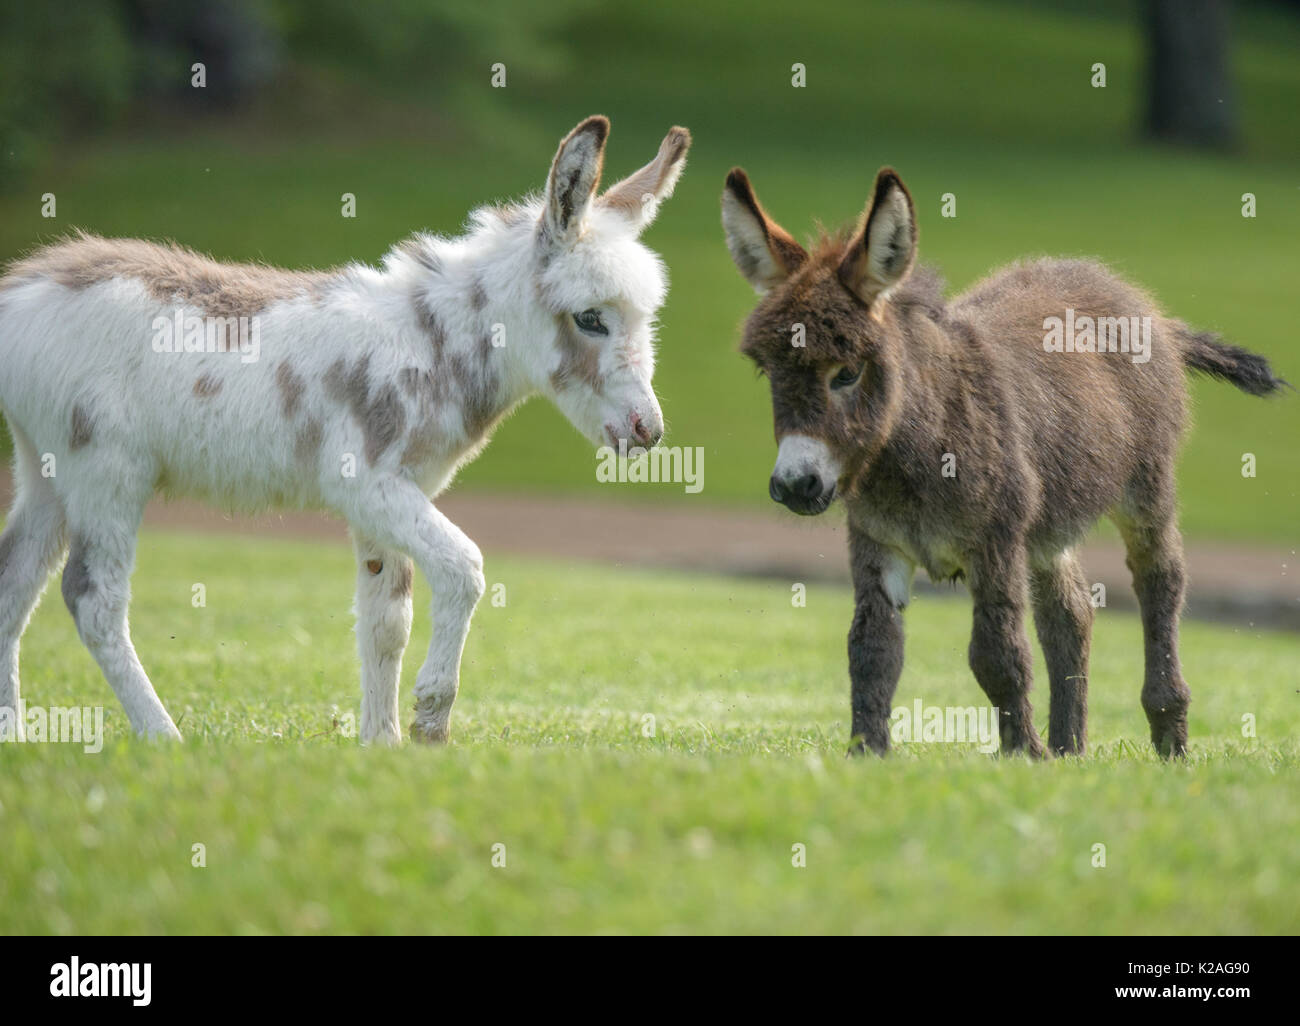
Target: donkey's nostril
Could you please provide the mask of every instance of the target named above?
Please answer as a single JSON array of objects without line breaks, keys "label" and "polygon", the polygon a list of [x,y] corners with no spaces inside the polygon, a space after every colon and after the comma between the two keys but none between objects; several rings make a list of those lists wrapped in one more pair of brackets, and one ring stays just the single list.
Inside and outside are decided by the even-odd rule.
[{"label": "donkey's nostril", "polygon": [[664,435],[662,427],[649,429],[639,415],[633,414],[631,421],[632,429],[636,440],[647,447],[653,447],[659,443]]},{"label": "donkey's nostril", "polygon": [[784,487],[774,474],[769,481],[769,494],[772,499],[779,503],[784,503],[786,496],[786,492]]},{"label": "donkey's nostril", "polygon": [[658,441],[662,434],[655,435],[648,429],[639,414],[634,413],[631,418],[631,425],[635,439],[643,444],[652,446]]},{"label": "donkey's nostril", "polygon": [[794,487],[795,494],[807,500],[812,500],[820,497],[822,490],[821,480],[816,474],[809,474],[799,478]]}]

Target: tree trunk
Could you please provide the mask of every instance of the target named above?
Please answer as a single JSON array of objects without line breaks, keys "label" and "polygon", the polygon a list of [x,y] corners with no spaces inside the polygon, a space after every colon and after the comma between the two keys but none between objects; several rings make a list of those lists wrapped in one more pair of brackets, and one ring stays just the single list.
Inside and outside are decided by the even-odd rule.
[{"label": "tree trunk", "polygon": [[1237,141],[1237,113],[1228,70],[1228,4],[1222,0],[1148,0],[1146,24],[1149,56],[1146,131],[1153,138],[1204,147],[1228,147]]}]

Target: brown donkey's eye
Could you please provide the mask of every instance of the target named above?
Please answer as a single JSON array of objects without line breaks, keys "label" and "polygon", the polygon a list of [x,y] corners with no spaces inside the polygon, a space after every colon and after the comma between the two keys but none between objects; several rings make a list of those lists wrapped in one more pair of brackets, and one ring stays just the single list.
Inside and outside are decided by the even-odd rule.
[{"label": "brown donkey's eye", "polygon": [[841,389],[849,386],[855,383],[859,378],[861,374],[861,369],[855,369],[845,366],[838,371],[830,381],[830,387],[833,389]]}]

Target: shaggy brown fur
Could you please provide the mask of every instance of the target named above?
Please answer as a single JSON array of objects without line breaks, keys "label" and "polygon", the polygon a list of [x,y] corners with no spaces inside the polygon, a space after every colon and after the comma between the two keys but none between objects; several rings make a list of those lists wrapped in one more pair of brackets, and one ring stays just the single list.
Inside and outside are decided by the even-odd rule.
[{"label": "shaggy brown fur", "polygon": [[[975,603],[969,661],[978,682],[1000,713],[1002,749],[1042,754],[1030,707],[1031,659],[1024,612],[1031,603],[1050,678],[1049,748],[1058,753],[1083,753],[1086,743],[1086,693],[1092,610],[1088,585],[1070,549],[1099,517],[1110,515],[1121,528],[1145,627],[1146,672],[1142,698],[1156,749],[1166,757],[1186,750],[1189,692],[1180,668],[1176,642],[1186,574],[1176,518],[1174,463],[1184,421],[1186,368],[1216,375],[1257,396],[1285,386],[1262,358],[1164,317],[1150,298],[1093,261],[1045,259],[1013,265],[946,303],[936,274],[911,271],[917,243],[912,198],[892,169],[881,170],[866,213],[853,233],[823,240],[809,253],[766,216],[742,170],[728,176],[722,204],[728,244],[741,271],[764,296],[745,324],[742,350],[770,378],[776,438],[797,434],[821,441],[839,465],[839,480],[825,482],[821,503],[783,497],[797,512],[820,512],[836,494],[847,504],[856,607],[849,638],[854,749],[888,750],[890,706],[903,664],[902,610],[915,566],[937,579],[966,578]],[[1047,352],[1046,319],[1064,316],[1068,307],[1079,317],[1151,317],[1150,358],[1144,363],[1118,352]],[[804,325],[805,346],[791,345],[794,325]]]}]

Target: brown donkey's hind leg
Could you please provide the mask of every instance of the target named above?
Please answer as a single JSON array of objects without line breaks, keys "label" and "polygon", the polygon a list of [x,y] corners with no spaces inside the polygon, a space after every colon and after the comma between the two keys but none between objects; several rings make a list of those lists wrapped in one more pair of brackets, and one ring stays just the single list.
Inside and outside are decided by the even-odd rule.
[{"label": "brown donkey's hind leg", "polygon": [[1153,745],[1163,757],[1185,755],[1188,733],[1187,720],[1190,692],[1182,676],[1178,652],[1179,619],[1184,597],[1186,577],[1181,537],[1177,527],[1172,480],[1163,474],[1158,482],[1142,481],[1131,490],[1124,507],[1113,515],[1127,547],[1127,560],[1140,606],[1145,646],[1145,676],[1141,699],[1150,725]]},{"label": "brown donkey's hind leg", "polygon": [[1036,630],[1046,661],[1050,682],[1049,748],[1056,754],[1083,755],[1086,749],[1087,679],[1093,611],[1086,579],[1076,558],[1069,551],[1059,554],[1050,565],[1032,570],[1030,579]]}]

